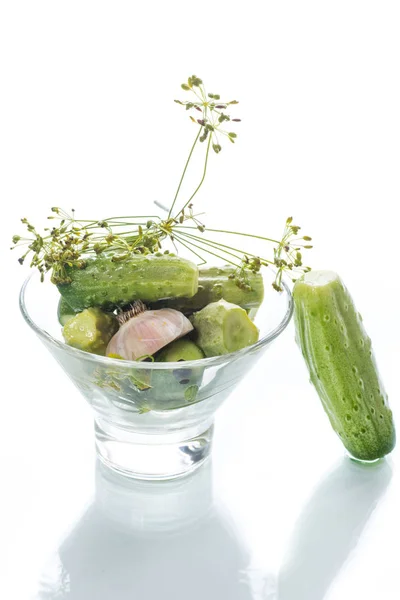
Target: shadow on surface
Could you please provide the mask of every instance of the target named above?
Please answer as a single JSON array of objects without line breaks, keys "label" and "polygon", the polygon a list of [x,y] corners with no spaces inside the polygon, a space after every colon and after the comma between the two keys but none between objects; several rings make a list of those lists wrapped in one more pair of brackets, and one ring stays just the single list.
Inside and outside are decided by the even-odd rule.
[{"label": "shadow on surface", "polygon": [[317,488],[297,522],[288,553],[284,560],[278,579],[279,600],[323,600],[331,584],[354,547],[378,502],[388,486],[392,475],[391,467],[385,460],[371,465],[364,465],[345,458],[334,471],[329,474]]},{"label": "shadow on surface", "polygon": [[248,554],[224,511],[213,505],[211,478],[211,465],[207,464],[186,478],[167,482],[145,482],[130,480],[114,474],[98,464],[96,468],[96,499],[58,550],[57,564],[43,574],[37,600],[157,600],[161,598],[165,600],[252,600],[252,595],[247,586],[240,581],[241,573],[248,565]]}]

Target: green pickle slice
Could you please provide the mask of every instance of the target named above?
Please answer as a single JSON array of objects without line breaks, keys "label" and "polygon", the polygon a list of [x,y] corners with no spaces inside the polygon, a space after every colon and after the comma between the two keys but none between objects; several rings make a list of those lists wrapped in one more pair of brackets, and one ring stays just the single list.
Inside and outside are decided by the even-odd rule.
[{"label": "green pickle slice", "polygon": [[104,312],[97,308],[88,308],[67,320],[62,331],[65,342],[72,347],[92,353],[100,355],[104,355],[109,341],[118,329],[118,323],[115,317]]}]

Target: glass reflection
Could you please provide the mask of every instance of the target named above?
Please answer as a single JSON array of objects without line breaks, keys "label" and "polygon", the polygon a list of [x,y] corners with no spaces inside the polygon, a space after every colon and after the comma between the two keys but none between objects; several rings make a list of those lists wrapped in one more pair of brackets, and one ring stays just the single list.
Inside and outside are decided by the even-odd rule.
[{"label": "glass reflection", "polygon": [[118,476],[98,463],[96,467],[96,499],[59,548],[55,569],[46,571],[42,578],[39,600],[131,600],[135,598],[142,600],[205,600],[252,600],[253,596],[241,574],[248,567],[249,555],[225,509],[214,502],[212,490],[212,468],[209,462],[191,475],[174,481],[156,482],[137,481]]}]

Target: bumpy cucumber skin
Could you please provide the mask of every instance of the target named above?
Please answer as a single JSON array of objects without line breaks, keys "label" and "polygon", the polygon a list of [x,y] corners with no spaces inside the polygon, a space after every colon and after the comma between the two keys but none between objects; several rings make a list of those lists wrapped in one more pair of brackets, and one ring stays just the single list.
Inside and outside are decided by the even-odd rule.
[{"label": "bumpy cucumber skin", "polygon": [[396,436],[392,413],[388,405],[387,396],[380,378],[371,345],[371,341],[366,332],[359,314],[348,291],[338,276],[325,285],[311,285],[304,279],[297,282],[294,287],[296,340],[301,350],[309,371],[311,381],[316,389],[333,428],[351,455],[359,460],[370,461],[379,459],[392,451],[396,442]]},{"label": "bumpy cucumber skin", "polygon": [[202,349],[206,357],[218,356],[230,353],[249,346],[258,341],[259,333],[258,329],[249,317],[245,309],[228,302],[223,299],[208,305],[200,311],[195,313],[191,318],[192,323],[196,330],[197,335],[196,340],[197,345]]},{"label": "bumpy cucumber skin", "polygon": [[264,289],[263,278],[261,274],[249,272],[248,275],[250,290],[245,290],[239,287],[233,279],[228,277],[235,273],[235,268],[228,266],[222,267],[213,267],[199,270],[198,289],[197,293],[190,298],[173,298],[156,303],[152,308],[158,308],[165,307],[174,308],[186,314],[190,314],[203,308],[209,304],[223,299],[248,310],[253,309],[257,309],[262,303],[264,296]]},{"label": "bumpy cucumber skin", "polygon": [[95,306],[110,310],[138,299],[147,302],[154,302],[162,298],[188,296],[193,296],[198,290],[198,269],[196,265],[187,259],[169,255],[150,255],[146,256],[136,255],[123,261],[113,262],[110,257],[105,256],[86,260],[86,268],[80,269],[67,267],[67,274],[72,279],[71,283],[58,285],[58,289],[66,301],[74,311],[81,311],[86,308]]}]

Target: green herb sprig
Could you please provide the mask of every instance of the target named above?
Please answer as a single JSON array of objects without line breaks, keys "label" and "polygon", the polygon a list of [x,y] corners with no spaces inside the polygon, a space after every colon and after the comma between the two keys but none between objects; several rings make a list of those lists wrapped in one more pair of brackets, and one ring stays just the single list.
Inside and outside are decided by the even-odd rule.
[{"label": "green herb sprig", "polygon": [[[122,261],[134,254],[147,254],[170,253],[169,248],[165,249],[165,244],[168,240],[178,253],[181,247],[195,256],[199,266],[207,262],[206,256],[215,257],[235,266],[233,278],[239,287],[249,288],[248,272],[257,272],[263,267],[271,267],[277,272],[273,285],[276,290],[282,291],[282,278],[286,272],[294,282],[298,275],[311,270],[303,265],[302,250],[311,248],[309,236],[299,236],[300,226],[294,225],[291,216],[286,221],[282,237],[277,239],[241,232],[206,227],[199,219],[200,215],[194,212],[193,199],[202,186],[206,176],[211,148],[217,155],[222,151],[221,139],[235,143],[238,134],[227,129],[227,124],[240,122],[239,118],[232,118],[228,112],[231,106],[239,103],[235,100],[221,102],[219,94],[207,93],[202,80],[193,74],[181,87],[192,95],[190,100],[176,102],[190,112],[190,120],[198,126],[196,134],[166,218],[156,215],[110,217],[100,220],[77,219],[73,209],[70,214],[58,207],[53,207],[48,219],[57,221],[55,226],[45,228],[41,234],[25,217],[21,220],[27,230],[27,236],[13,235],[13,248],[26,246],[25,253],[18,259],[22,265],[29,256],[30,266],[38,269],[43,280],[47,272],[51,271],[51,279],[54,284],[71,283],[65,267],[85,268],[87,259],[107,252],[115,262]],[[204,164],[200,180],[188,198],[176,209],[183,182],[195,149],[202,144],[204,153]],[[212,238],[215,233],[225,235],[236,240],[248,238],[273,244],[272,256],[268,258],[252,254],[245,247],[221,243]]]}]

